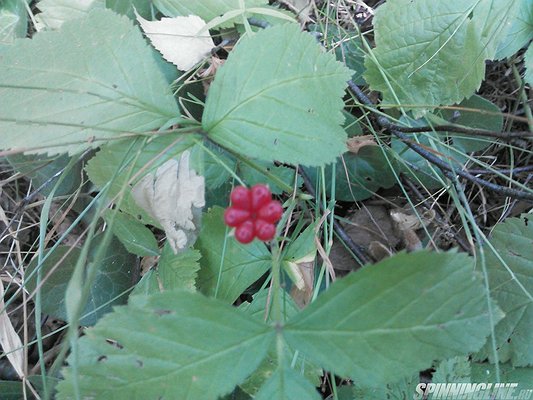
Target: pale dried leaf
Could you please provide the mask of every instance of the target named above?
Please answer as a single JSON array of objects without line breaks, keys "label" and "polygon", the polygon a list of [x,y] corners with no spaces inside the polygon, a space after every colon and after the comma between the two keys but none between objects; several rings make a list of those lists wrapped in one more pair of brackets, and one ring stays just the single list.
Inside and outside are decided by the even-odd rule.
[{"label": "pale dried leaf", "polygon": [[415,231],[429,225],[435,216],[434,210],[430,210],[418,216],[403,210],[391,210],[390,213],[391,217],[395,224],[398,230],[403,235],[403,241],[408,251],[413,251],[422,249],[423,246],[421,241]]},{"label": "pale dried leaf", "polygon": [[372,146],[377,146],[377,144],[374,139],[374,135],[361,135],[363,136],[358,136],[349,138],[346,143],[348,148],[349,153],[357,154],[362,147],[367,146],[374,145]]},{"label": "pale dried leaf", "polygon": [[191,243],[198,229],[197,224],[201,209],[205,204],[205,184],[203,176],[198,176],[195,170],[191,169],[189,165],[190,151],[184,151],[181,156],[179,162],[173,159],[168,161],[158,168],[155,174],[148,174],[135,185],[132,190],[133,197],[139,206],[149,213],[153,218],[159,222],[164,229],[172,249],[176,253]]},{"label": "pale dried leaf", "polygon": [[309,304],[313,295],[314,271],[314,257],[312,261],[307,262],[289,263],[291,267],[298,269],[299,275],[302,278],[300,286],[296,283],[292,288],[290,293],[292,297],[296,303],[300,308],[304,308],[308,304]]},{"label": "pale dried leaf", "polygon": [[211,37],[208,32],[199,33],[207,25],[200,17],[192,15],[186,17],[182,16],[171,18],[164,17],[159,21],[149,21],[136,14],[138,20],[145,34],[150,40],[155,48],[162,54],[163,58],[177,66],[181,70],[188,70],[195,66],[198,62],[205,58],[215,46]]},{"label": "pale dried leaf", "polygon": [[0,344],[9,361],[20,378],[24,377],[23,366],[23,347],[21,341],[14,328],[9,318],[4,301],[4,288],[2,280],[0,280]]}]

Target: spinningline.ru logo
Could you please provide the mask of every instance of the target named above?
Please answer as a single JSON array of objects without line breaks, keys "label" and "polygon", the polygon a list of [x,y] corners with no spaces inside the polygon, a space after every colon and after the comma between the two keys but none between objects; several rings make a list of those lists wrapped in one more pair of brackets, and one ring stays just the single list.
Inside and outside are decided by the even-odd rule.
[{"label": "spinningline.ru logo", "polygon": [[414,400],[460,400],[464,399],[485,400],[530,400],[533,396],[533,389],[518,389],[518,383],[423,383],[419,383],[415,389]]}]

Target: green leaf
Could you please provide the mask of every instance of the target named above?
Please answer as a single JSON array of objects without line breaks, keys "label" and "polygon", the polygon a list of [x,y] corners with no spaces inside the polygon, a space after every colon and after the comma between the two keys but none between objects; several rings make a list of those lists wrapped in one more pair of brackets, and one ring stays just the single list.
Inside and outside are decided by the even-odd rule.
[{"label": "green leaf", "polygon": [[[491,243],[497,251],[497,256],[485,246],[487,268],[491,295],[506,314],[496,327],[496,342],[499,348],[500,362],[510,361],[515,366],[524,366],[533,364],[533,248],[533,216],[525,214],[518,218],[511,218],[502,223],[496,225],[492,233]],[[492,358],[492,348],[488,343],[482,353]]]},{"label": "green leaf", "polygon": [[432,380],[433,382],[448,383],[455,383],[470,382],[471,366],[467,356],[463,357],[456,357],[440,362],[433,373]]},{"label": "green leaf", "polygon": [[193,148],[191,158],[196,157],[201,157],[203,160],[203,168],[202,175],[204,176],[206,184],[206,189],[214,190],[220,187],[229,180],[231,176],[229,171],[235,171],[236,165],[235,159],[218,146],[206,141],[203,145],[204,147],[198,145]]},{"label": "green leaf", "polygon": [[[424,251],[415,253],[401,253],[335,282],[330,288],[285,326],[284,336],[289,345],[336,374],[375,386],[392,382],[411,375],[430,366],[433,360],[443,359],[478,350],[483,344],[490,331],[486,294],[480,280],[473,272],[473,260],[464,254],[450,253],[432,253]],[[496,322],[502,317],[494,304],[496,312],[493,318]]]},{"label": "green leaf", "polygon": [[[447,124],[451,122],[455,124],[470,128],[481,129],[498,132],[502,130],[503,126],[503,117],[500,108],[488,100],[478,95],[475,95],[463,101],[457,106],[459,109],[450,110],[446,109],[438,113],[445,121],[436,121],[433,123],[438,124],[442,123]],[[485,138],[477,136],[461,135],[455,133],[447,135],[446,139],[451,139],[452,146],[466,153],[482,150],[494,142],[493,138]],[[426,119],[431,120],[432,115],[428,115]]]},{"label": "green leaf", "polygon": [[[252,395],[256,395],[263,385],[275,372],[279,368],[277,360],[277,351],[275,343],[272,344],[267,355],[251,376],[240,386],[244,391]],[[291,360],[294,371],[300,371],[300,375],[315,386],[320,385],[320,377],[323,371],[315,365],[312,364],[300,354],[295,354],[294,350],[287,347],[284,348],[286,359]],[[251,303],[243,303],[238,308],[257,321],[264,321],[266,311],[270,306],[270,300],[268,296],[269,290],[264,288],[255,294]],[[287,320],[298,313],[300,310],[290,295],[284,290],[280,288],[281,304],[284,320]],[[269,312],[267,322],[273,323]]]},{"label": "green leaf", "polygon": [[484,46],[486,59],[493,59],[502,40],[506,35],[515,19],[516,13],[520,11],[521,5],[525,0],[481,0],[477,5],[474,11],[473,18],[478,27],[479,32],[481,32],[481,40]]},{"label": "green leaf", "polygon": [[24,0],[3,0],[0,4],[0,44],[8,44],[12,43],[14,39],[26,36],[27,30],[27,13]]},{"label": "green leaf", "polygon": [[[230,391],[250,374],[263,359],[275,335],[274,330],[264,324],[252,320],[239,311],[219,301],[186,291],[162,293],[150,296],[136,296],[131,298],[128,306],[115,308],[113,313],[105,317],[79,341],[78,380],[82,398],[129,400],[133,398],[146,399],[214,400]],[[59,384],[59,399],[71,399],[74,395],[73,370],[68,368],[64,370],[65,380]]]},{"label": "green leaf", "polygon": [[288,247],[286,251],[283,255],[282,262],[297,262],[302,259],[310,257],[312,260],[316,254],[317,249],[315,241],[315,236],[317,235],[315,231],[316,227],[316,222],[308,226]]},{"label": "green leaf", "polygon": [[220,68],[208,94],[203,120],[203,126],[210,138],[222,146],[246,156],[268,161],[277,161],[310,165],[322,165],[332,161],[346,150],[346,134],[339,125],[343,122],[342,108],[344,104],[342,98],[346,82],[350,77],[350,71],[336,61],[332,55],[325,53],[310,34],[301,32],[297,24],[285,24],[263,30],[252,37],[244,37],[230,54],[225,64]]},{"label": "green leaf", "polygon": [[270,400],[274,399],[279,400],[298,400],[302,399],[311,400],[319,400],[322,398],[318,393],[314,386],[300,374],[288,366],[283,365],[278,367],[262,387],[255,397],[256,400]]},{"label": "green leaf", "polygon": [[[47,196],[52,190],[59,176],[55,179],[54,176],[68,165],[70,158],[65,155],[61,156],[50,157],[18,154],[14,154],[6,157],[7,160],[12,167],[32,181],[33,188],[38,188],[45,183],[50,182],[48,185],[39,190],[40,194]],[[78,189],[82,180],[82,163],[78,162],[67,174],[59,186],[55,191],[55,196],[60,196],[70,194]]]},{"label": "green leaf", "polygon": [[365,54],[363,44],[359,34],[355,31],[347,31],[334,24],[327,24],[325,25],[312,25],[308,28],[312,31],[318,32],[323,36],[322,40],[328,49],[333,49],[337,60],[341,62],[351,69],[352,73],[352,81],[358,85],[366,85],[363,75],[365,70],[364,61]]},{"label": "green leaf", "polygon": [[471,378],[472,382],[487,382],[492,383],[507,382],[518,383],[517,391],[524,389],[533,389],[533,368],[514,368],[508,363],[500,364],[500,379],[497,378],[494,364],[484,363],[472,363],[471,367],[472,371]]},{"label": "green leaf", "polygon": [[468,17],[479,0],[452,1],[413,0],[390,0],[376,10],[374,21],[376,47],[366,59],[366,79],[372,89],[383,92],[383,102],[405,106],[419,106],[424,108],[415,108],[417,115],[422,114],[423,109],[431,109],[438,105],[458,103],[464,98],[470,96],[479,86],[484,75],[485,65],[484,61],[485,51],[477,24]]},{"label": "green leaf", "polygon": [[532,85],[533,85],[533,45],[531,44],[530,44],[524,56],[524,65],[525,67],[524,80],[527,84]]},{"label": "green leaf", "polygon": [[[238,174],[249,187],[259,183],[268,184],[270,189],[273,194],[281,194],[284,190],[276,184],[276,180],[269,178],[262,173],[244,163],[238,163]],[[277,166],[270,162],[259,161],[254,163],[259,166],[264,171],[270,174],[291,187],[294,187],[295,174],[295,170],[284,166]],[[301,184],[301,178],[298,177],[298,188]]]},{"label": "green leaf", "polygon": [[[126,140],[111,142],[101,147],[100,151],[87,163],[86,171],[90,179],[100,190],[111,181],[111,185],[107,193],[109,199],[114,199],[129,184],[134,185],[145,175],[154,171],[165,162],[172,158],[179,159],[179,155],[194,144],[193,139],[190,135],[179,136],[165,135],[156,137],[146,143],[140,139],[136,141]],[[120,209],[136,217],[141,217],[140,221],[146,224],[158,225],[142,208],[137,205],[131,194],[131,190],[128,188],[122,192],[124,197]],[[131,169],[131,178],[136,177],[129,183],[127,181],[128,173]],[[118,170],[119,172],[116,178],[111,180]]]},{"label": "green leaf", "polygon": [[0,129],[3,133],[0,149],[23,148],[26,152],[55,154],[66,152],[72,154],[88,148],[102,145],[102,140],[121,137],[124,133],[146,132],[160,127],[179,115],[179,110],[166,82],[159,69],[149,48],[138,29],[131,21],[108,10],[93,10],[86,18],[66,22],[60,31],[39,33],[32,39],[21,39],[0,53],[0,97],[3,105],[0,109]]},{"label": "green leaf", "polygon": [[[172,17],[182,15],[180,16],[196,15],[200,17],[205,21],[209,21],[229,11],[240,9],[240,0],[204,0],[200,1],[178,0],[153,0],[154,4],[164,15]],[[246,8],[257,7],[268,4],[268,0],[244,0]]]},{"label": "green leaf", "polygon": [[[106,250],[101,262],[97,266],[97,271],[85,309],[81,313],[82,317],[80,321],[80,325],[93,325],[103,315],[111,311],[112,306],[124,303],[126,299],[125,292],[132,286],[131,270],[136,263],[135,256],[129,254],[117,239],[113,238]],[[41,303],[43,312],[63,320],[67,320],[65,304],[65,291],[81,253],[81,249],[67,246],[58,246],[46,259],[40,267],[43,279],[41,289],[42,298]],[[37,259],[33,259],[26,272],[27,277],[32,277],[27,282],[28,291],[34,291],[36,287],[36,277]],[[92,263],[102,238],[100,234],[92,241],[87,263]]]},{"label": "green leaf", "polygon": [[[2,400],[19,400],[24,398],[24,394],[29,390],[24,388],[25,383],[20,381],[0,380],[0,392],[2,395]],[[43,377],[40,375],[31,375],[26,378],[33,388],[42,396],[44,396],[43,383]],[[55,386],[59,382],[58,378],[48,376],[46,377],[47,383],[49,388]]]},{"label": "green leaf", "polygon": [[271,255],[264,243],[256,240],[249,244],[242,244],[236,241],[234,237],[228,236],[229,230],[223,223],[223,209],[219,207],[213,207],[204,217],[200,234],[195,246],[203,254],[200,262],[201,268],[198,275],[198,287],[200,291],[207,295],[232,303],[253,283],[269,270],[271,263]]},{"label": "green leaf", "polygon": [[533,0],[520,0],[519,8],[515,8],[513,14],[508,13],[513,19],[510,27],[505,36],[501,41],[495,56],[496,59],[501,59],[512,56],[514,54],[519,50],[527,45],[530,40],[533,39]]},{"label": "green leaf", "polygon": [[104,8],[105,4],[105,0],[92,0],[86,1],[74,0],[40,0],[37,4],[37,6],[41,12],[35,16],[36,24],[39,30],[46,29],[59,29],[66,21],[85,18],[92,9]]},{"label": "green leaf", "polygon": [[117,13],[122,14],[127,16],[131,19],[136,19],[135,15],[134,10],[136,10],[138,14],[145,18],[152,18],[152,12],[151,1],[141,0],[106,0],[106,7],[113,10]]},{"label": "green leaf", "polygon": [[[383,153],[387,151],[386,147],[381,148],[377,146],[370,145],[364,146],[356,154],[348,152],[338,158],[334,166],[335,180],[335,199],[343,201],[356,201],[363,200],[372,196],[381,188],[389,188],[396,184],[396,180],[392,170],[389,166],[386,155]],[[320,171],[315,167],[306,169],[313,183],[316,182],[316,178]],[[333,172],[333,166],[328,165],[324,172],[326,177],[331,177]],[[327,193],[331,193],[331,188],[332,180],[328,178],[325,183],[325,189]],[[394,161],[390,155],[389,158],[390,162],[394,165]]]},{"label": "green leaf", "polygon": [[[121,242],[130,253],[140,256],[155,256],[159,255],[159,247],[156,239],[153,233],[143,224],[131,216],[115,210],[107,210],[104,214],[104,218],[111,228],[114,234]],[[113,222],[111,225],[111,219],[113,218]]]},{"label": "green leaf", "polygon": [[200,268],[199,261],[201,254],[197,251],[192,249],[176,254],[173,252],[171,247],[168,242],[164,248],[157,269],[161,286],[165,290],[185,289],[194,290],[197,273]]},{"label": "green leaf", "polygon": [[386,385],[375,387],[361,386],[356,383],[356,385],[352,387],[352,397],[348,397],[349,400],[372,400],[395,399],[413,399],[413,394],[415,393],[415,389],[420,380],[419,374],[417,373],[410,376]]}]

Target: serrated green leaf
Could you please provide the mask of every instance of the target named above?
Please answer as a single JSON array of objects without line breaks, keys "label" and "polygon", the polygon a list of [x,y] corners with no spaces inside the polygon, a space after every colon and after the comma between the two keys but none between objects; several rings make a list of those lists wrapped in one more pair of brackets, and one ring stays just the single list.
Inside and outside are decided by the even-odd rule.
[{"label": "serrated green leaf", "polygon": [[278,161],[308,165],[322,165],[332,161],[346,150],[346,134],[339,125],[343,122],[342,108],[344,104],[341,96],[351,73],[330,54],[324,53],[319,45],[310,34],[301,32],[297,24],[285,24],[263,30],[252,37],[243,38],[229,56],[225,64],[220,68],[208,94],[203,120],[203,126],[210,138],[221,145],[246,156],[268,161]]},{"label": "serrated green leaf", "polygon": [[[266,357],[249,378],[240,387],[246,392],[252,395],[256,395],[265,382],[269,379],[278,368],[276,344],[273,343]],[[319,386],[322,372],[320,368],[312,364],[300,354],[295,358],[295,351],[286,347],[284,348],[286,359],[290,359],[293,364],[293,369],[300,372],[303,378],[314,386]],[[258,321],[264,321],[267,308],[270,308],[269,289],[263,289],[254,295],[251,303],[243,303],[238,308]],[[284,320],[287,320],[298,313],[300,310],[294,301],[285,290],[280,289],[281,303],[282,311]],[[267,322],[273,322],[269,312]]]},{"label": "serrated green leaf", "polygon": [[[106,210],[103,216],[108,225],[113,217],[113,222],[111,226],[113,233],[121,242],[130,253],[140,256],[155,256],[159,255],[159,247],[156,239],[153,233],[143,224],[138,220],[127,214],[114,210]],[[113,214],[115,214],[114,219]]]},{"label": "serrated green leaf", "polygon": [[310,31],[319,32],[323,37],[322,39],[328,49],[333,49],[337,60],[346,65],[352,72],[352,81],[358,85],[366,85],[363,75],[365,70],[364,63],[364,57],[365,55],[361,38],[356,31],[347,31],[334,24],[327,24],[325,25],[312,25],[309,27]]},{"label": "serrated green leaf", "polygon": [[167,290],[173,290],[184,289],[192,291],[196,291],[196,283],[197,273],[200,267],[198,261],[202,255],[197,251],[190,248],[175,255],[168,241],[164,247],[157,266],[152,268],[143,275],[141,279],[137,284],[131,295],[137,295],[139,294],[148,295],[161,292]]},{"label": "serrated green leaf", "polygon": [[[300,351],[327,369],[337,374],[376,386],[404,378],[430,366],[433,360],[443,359],[477,350],[482,346],[490,332],[486,293],[480,280],[473,272],[473,260],[464,254],[452,253],[432,253],[424,251],[415,253],[402,253],[336,281],[330,288],[286,325],[284,336],[289,345]],[[496,322],[502,317],[495,305],[493,318]]]},{"label": "serrated green leaf", "polygon": [[432,380],[433,382],[446,383],[465,383],[471,381],[470,374],[471,376],[471,365],[468,359],[465,355],[464,357],[456,357],[440,362],[433,373]]},{"label": "serrated green leaf", "polygon": [[[80,320],[80,325],[93,325],[103,315],[111,311],[112,307],[124,303],[126,299],[125,294],[132,284],[131,271],[136,262],[135,257],[126,250],[117,239],[113,238],[105,251],[105,253],[97,267],[96,275],[92,285],[88,300]],[[71,248],[67,246],[58,246],[40,267],[42,272],[43,280],[41,288],[42,299],[41,303],[43,312],[63,320],[67,320],[65,301],[65,292],[81,252],[79,248]],[[30,264],[26,272],[26,276],[34,276],[26,282],[28,290],[33,291],[36,287],[35,271],[38,266],[36,258]],[[98,235],[92,242],[88,259],[88,263],[92,263],[103,235]]]},{"label": "serrated green leaf", "polygon": [[256,400],[270,400],[274,399],[279,400],[299,400],[303,399],[308,400],[319,400],[321,397],[313,385],[289,366],[278,366],[278,367],[262,387],[255,397]]},{"label": "serrated green leaf", "polygon": [[398,104],[405,107],[418,106],[423,108],[415,108],[416,114],[421,114],[423,109],[431,109],[438,105],[458,103],[464,98],[470,96],[479,86],[484,75],[485,65],[484,61],[485,50],[477,24],[468,17],[479,0],[470,0],[453,2],[426,0],[390,0],[376,10],[374,21],[376,48],[366,58],[365,65],[367,69],[365,77],[371,88],[383,92],[383,103]]},{"label": "serrated green leaf", "polygon": [[40,0],[37,4],[37,6],[41,12],[35,16],[36,24],[38,29],[58,29],[62,26],[64,22],[81,18],[85,18],[91,10],[105,7],[105,0],[91,0],[87,1],[73,0]]},{"label": "serrated green leaf", "polygon": [[[147,174],[152,172],[168,160],[174,158],[179,159],[179,155],[185,150],[194,145],[193,138],[189,135],[180,136],[165,135],[156,137],[146,143],[139,139],[134,142],[126,140],[111,142],[101,147],[100,151],[87,163],[86,170],[90,180],[98,187],[102,188],[111,181],[111,185],[107,193],[109,199],[115,199],[127,184],[127,172],[131,170],[131,177],[137,177],[131,182],[132,186]],[[139,219],[143,223],[158,226],[156,222],[140,207],[136,203],[128,187],[123,193],[124,197],[121,204],[121,209]],[[118,170],[119,172],[116,178],[111,180]]]},{"label": "serrated green leaf", "polygon": [[[499,348],[499,353],[501,362],[511,361],[514,366],[524,366],[533,364],[533,221],[533,216],[525,214],[518,218],[511,218],[502,223],[496,225],[492,233],[491,243],[497,251],[497,256],[485,246],[487,268],[492,297],[496,300],[501,308],[505,312],[505,316],[496,327],[496,342]],[[492,349],[488,343],[482,353],[492,358]],[[502,264],[499,258],[504,261],[507,267]]]},{"label": "serrated green leaf", "polygon": [[163,290],[170,290],[183,289],[194,290],[198,271],[200,267],[198,262],[202,255],[198,251],[191,249],[175,254],[168,242],[164,248],[157,269],[161,286]]},{"label": "serrated green leaf", "polygon": [[128,19],[108,10],[92,10],[86,18],[66,22],[59,31],[38,33],[33,39],[20,39],[0,53],[0,97],[3,105],[0,109],[0,129],[3,133],[0,149],[24,148],[27,152],[56,154],[66,152],[71,154],[103,144],[99,139],[116,138],[128,132],[146,132],[160,127],[179,115],[179,110],[166,82],[138,28]]},{"label": "serrated green leaf", "polygon": [[520,0],[520,4],[518,8],[514,9],[514,13],[512,15],[511,25],[505,36],[501,41],[495,56],[496,59],[502,59],[510,56],[514,54],[519,50],[527,45],[530,40],[533,39],[533,0]]},{"label": "serrated green leaf", "polygon": [[530,44],[524,56],[524,65],[525,67],[524,80],[527,84],[532,85],[533,85],[533,44]]},{"label": "serrated green leaf", "polygon": [[[240,0],[204,0],[200,1],[178,0],[154,0],[154,5],[164,14],[171,17],[180,16],[196,15],[207,21],[231,11],[240,9]],[[256,7],[268,4],[268,0],[244,0],[245,8]]]},{"label": "serrated green leaf", "polygon": [[[250,374],[263,359],[276,333],[265,324],[254,321],[239,311],[219,301],[186,291],[162,293],[150,296],[136,296],[131,298],[128,306],[116,308],[112,314],[104,318],[79,341],[78,380],[82,397],[106,400],[111,399],[120,400],[164,398],[186,400],[214,400],[230,391]],[[71,399],[74,394],[72,369],[68,368],[64,370],[65,380],[59,384],[59,399]]]},{"label": "serrated green leaf", "polygon": [[12,43],[14,39],[26,36],[27,30],[27,13],[24,0],[5,0],[0,3],[0,44],[8,44]]},{"label": "serrated green leaf", "polygon": [[205,294],[232,303],[253,283],[269,270],[271,263],[271,255],[264,243],[257,240],[245,245],[236,241],[234,237],[227,236],[229,230],[223,223],[223,209],[219,207],[213,207],[203,218],[201,231],[195,246],[203,254],[200,262],[201,268],[198,275],[198,289]]}]

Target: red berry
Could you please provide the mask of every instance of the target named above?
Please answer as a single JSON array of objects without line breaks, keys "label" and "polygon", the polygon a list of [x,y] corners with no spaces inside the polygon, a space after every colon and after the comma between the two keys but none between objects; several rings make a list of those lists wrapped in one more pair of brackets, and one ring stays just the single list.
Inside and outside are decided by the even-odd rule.
[{"label": "red berry", "polygon": [[255,236],[254,229],[254,225],[252,221],[251,220],[247,220],[237,227],[235,231],[235,239],[241,243],[246,244],[252,242]]},{"label": "red berry", "polygon": [[250,198],[250,190],[243,186],[236,186],[232,191],[230,197],[233,206],[239,209],[246,210],[250,210],[251,203]]},{"label": "red berry", "polygon": [[283,213],[283,208],[280,202],[276,200],[272,200],[258,210],[257,216],[258,218],[270,223],[275,223],[279,221]]},{"label": "red berry", "polygon": [[255,230],[255,233],[258,239],[262,241],[269,241],[273,239],[275,235],[276,229],[274,225],[274,224],[265,221],[261,219],[257,219],[255,222],[254,226]]},{"label": "red berry", "polygon": [[230,207],[225,210],[224,215],[224,220],[226,224],[231,227],[236,227],[245,221],[251,219],[251,213],[248,211],[240,209],[234,207]]},{"label": "red berry", "polygon": [[267,186],[262,184],[256,184],[250,189],[251,203],[252,211],[257,211],[271,200],[272,196],[271,192]]}]

